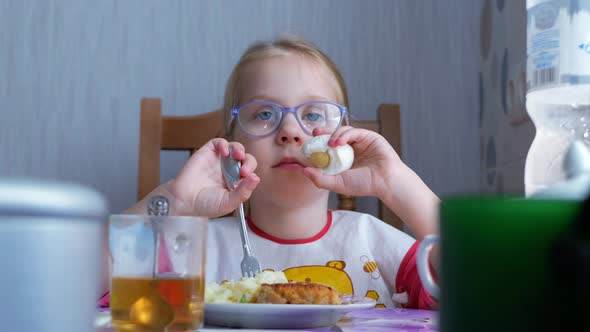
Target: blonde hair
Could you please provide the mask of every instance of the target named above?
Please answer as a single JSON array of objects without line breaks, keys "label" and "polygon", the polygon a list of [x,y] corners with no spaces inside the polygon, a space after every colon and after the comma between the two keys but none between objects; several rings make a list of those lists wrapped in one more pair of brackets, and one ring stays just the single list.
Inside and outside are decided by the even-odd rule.
[{"label": "blonde hair", "polygon": [[290,36],[285,36],[272,41],[262,42],[258,42],[249,47],[241,57],[231,73],[226,86],[223,110],[224,111],[225,137],[230,137],[235,126],[235,120],[230,123],[231,117],[231,108],[237,105],[240,100],[241,95],[239,87],[242,79],[241,71],[247,65],[253,62],[266,59],[277,56],[283,56],[293,54],[300,55],[308,58],[325,67],[329,72],[333,74],[339,89],[336,93],[337,98],[336,102],[340,103],[348,108],[348,98],[347,89],[344,80],[340,71],[332,60],[322,51],[317,46],[306,40],[298,37]]}]

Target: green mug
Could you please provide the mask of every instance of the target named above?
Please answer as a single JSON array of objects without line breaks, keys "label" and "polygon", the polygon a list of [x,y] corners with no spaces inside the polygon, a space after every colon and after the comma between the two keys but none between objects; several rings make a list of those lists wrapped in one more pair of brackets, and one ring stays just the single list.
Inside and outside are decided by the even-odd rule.
[{"label": "green mug", "polygon": [[[440,235],[428,235],[422,242],[418,250],[418,268],[421,280],[429,293],[440,300],[440,331],[523,331],[539,325],[539,313],[548,312],[541,307],[559,305],[548,301],[551,290],[548,259],[554,243],[565,232],[576,217],[580,206],[580,202],[559,200],[535,200],[519,198],[485,196],[455,197],[442,200],[440,211]],[[433,245],[440,241],[440,262],[439,289],[431,274],[427,258]]]}]

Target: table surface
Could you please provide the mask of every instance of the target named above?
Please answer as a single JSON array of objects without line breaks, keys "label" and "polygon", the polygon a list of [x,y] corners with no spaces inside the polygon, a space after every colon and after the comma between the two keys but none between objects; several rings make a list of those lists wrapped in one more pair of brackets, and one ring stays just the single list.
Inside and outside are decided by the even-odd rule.
[{"label": "table surface", "polygon": [[[438,312],[426,310],[402,309],[380,309],[371,309],[357,310],[349,312],[340,320],[335,325],[327,327],[306,329],[290,329],[286,331],[331,332],[337,331],[348,332],[366,331],[381,332],[389,332],[438,331]],[[268,329],[261,330],[253,329],[232,329],[220,327],[206,326],[198,330],[202,332],[245,331],[261,331],[268,332],[281,330],[275,329],[270,330]],[[97,332],[108,332],[113,331],[110,327],[97,328]]]}]

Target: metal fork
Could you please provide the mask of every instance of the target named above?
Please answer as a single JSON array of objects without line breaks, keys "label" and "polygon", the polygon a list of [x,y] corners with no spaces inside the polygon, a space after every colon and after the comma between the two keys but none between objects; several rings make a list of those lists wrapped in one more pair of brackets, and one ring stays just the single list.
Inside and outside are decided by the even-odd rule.
[{"label": "metal fork", "polygon": [[[244,257],[241,263],[241,268],[242,276],[247,277],[253,277],[261,271],[258,259],[252,254],[248,237],[246,222],[245,220],[243,204],[240,203],[238,211],[238,216],[240,223],[240,233],[242,242]],[[229,157],[222,157],[222,171],[226,185],[229,190],[234,190],[234,186],[240,180],[240,171],[241,163],[237,160],[233,158],[233,151],[230,147],[230,152]]]}]

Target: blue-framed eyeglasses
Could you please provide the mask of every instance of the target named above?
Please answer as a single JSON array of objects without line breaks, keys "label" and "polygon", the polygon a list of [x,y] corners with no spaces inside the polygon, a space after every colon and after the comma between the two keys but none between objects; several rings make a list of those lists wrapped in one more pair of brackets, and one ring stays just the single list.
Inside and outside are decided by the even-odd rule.
[{"label": "blue-framed eyeglasses", "polygon": [[246,134],[256,137],[263,137],[268,136],[276,132],[280,126],[286,113],[292,113],[295,117],[300,126],[306,134],[311,135],[314,129],[319,128],[324,128],[330,131],[336,130],[340,125],[347,114],[347,108],[339,104],[327,101],[312,101],[304,103],[294,107],[285,107],[276,103],[268,101],[254,101],[233,107],[231,110],[232,119],[236,119],[239,126]]}]

